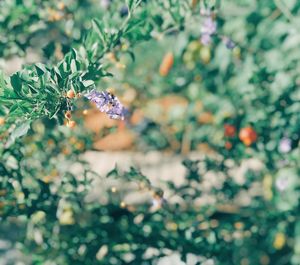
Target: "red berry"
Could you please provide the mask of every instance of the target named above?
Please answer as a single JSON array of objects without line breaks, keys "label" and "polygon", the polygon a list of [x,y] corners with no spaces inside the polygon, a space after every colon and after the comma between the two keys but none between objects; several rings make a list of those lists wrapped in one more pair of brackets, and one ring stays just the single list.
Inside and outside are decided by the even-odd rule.
[{"label": "red berry", "polygon": [[225,141],[225,147],[228,151],[229,150],[232,148],[232,143],[227,141],[226,143]]},{"label": "red berry", "polygon": [[229,124],[225,124],[224,127],[224,135],[227,137],[234,137],[236,133],[236,129],[235,126]]},{"label": "red berry", "polygon": [[74,98],[75,96],[75,94],[74,90],[70,89],[67,93],[67,97],[70,98]]},{"label": "red berry", "polygon": [[67,111],[65,114],[65,118],[69,120],[71,119],[72,115],[71,116],[71,111]]},{"label": "red berry", "polygon": [[67,127],[72,128],[74,128],[76,126],[76,122],[72,120],[69,120],[67,123]]}]

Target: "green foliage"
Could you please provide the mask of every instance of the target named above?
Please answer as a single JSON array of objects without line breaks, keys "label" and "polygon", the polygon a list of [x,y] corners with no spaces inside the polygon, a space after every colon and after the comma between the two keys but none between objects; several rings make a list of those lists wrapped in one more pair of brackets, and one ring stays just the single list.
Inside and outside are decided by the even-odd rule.
[{"label": "green foliage", "polygon": [[[27,53],[29,49],[43,50],[41,62],[27,65],[9,77],[0,73],[0,237],[13,242],[13,246],[29,257],[28,264],[160,264],[162,258],[179,252],[181,260],[187,263],[191,256],[200,264],[299,264],[299,197],[299,110],[298,73],[300,60],[298,25],[300,6],[297,1],[200,1],[159,0],[147,1],[108,1],[110,5],[102,7],[94,1],[69,1],[58,3],[51,1],[4,1],[0,2],[0,57],[6,57]],[[135,167],[123,172],[117,167],[105,176],[98,176],[82,158],[84,151],[93,149],[93,135],[83,128],[81,112],[88,104],[80,97],[93,88],[117,87],[117,94],[125,97],[128,90],[134,95],[129,111],[131,115],[142,113],[137,122],[130,118],[125,122],[136,135],[135,147],[143,151],[157,149],[185,154],[195,150],[204,154],[200,160],[183,160],[186,173],[182,184],[167,181],[156,187]],[[208,47],[200,43],[203,5],[212,9],[219,29]],[[124,197],[134,192],[148,196],[145,203],[125,204]],[[71,111],[79,125],[73,131],[63,125],[66,111]],[[165,75],[160,73],[159,66],[168,52],[174,61]],[[224,44],[230,36],[237,46],[230,51]],[[91,199],[98,180],[101,188],[96,195],[98,200]],[[67,97],[70,90],[74,92],[75,97]],[[111,185],[115,181],[121,185],[117,187]],[[117,64],[128,65],[125,69]]]},{"label": "green foliage", "polygon": [[[155,7],[153,5],[147,6],[140,12],[139,7],[140,1],[134,1],[129,4],[128,17],[122,21],[119,18],[116,23],[115,17],[101,20],[93,19],[93,30],[88,33],[85,38],[85,44],[79,47],[78,50],[73,49],[55,66],[47,66],[39,63],[33,66],[27,66],[22,70],[12,75],[9,81],[3,76],[1,82],[0,100],[9,117],[4,130],[21,117],[26,120],[33,120],[44,117],[52,118],[56,116],[61,120],[64,112],[68,110],[69,103],[66,95],[67,91],[72,90],[79,94],[93,88],[96,81],[111,74],[106,72],[101,61],[104,55],[108,52],[119,47],[126,38],[131,41],[130,45],[136,42],[149,38],[150,34],[154,28],[152,21],[146,21],[150,14],[147,13]],[[183,16],[178,9],[169,11],[172,16],[179,15]],[[157,1],[156,5],[161,6],[161,2]]]}]

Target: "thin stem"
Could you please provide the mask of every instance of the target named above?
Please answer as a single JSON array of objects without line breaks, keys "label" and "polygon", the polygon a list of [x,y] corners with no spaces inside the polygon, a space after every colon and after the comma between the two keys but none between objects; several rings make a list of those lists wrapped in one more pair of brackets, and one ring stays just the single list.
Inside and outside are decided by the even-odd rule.
[{"label": "thin stem", "polygon": [[280,0],[274,0],[274,2],[276,6],[288,20],[292,23],[296,25],[295,18],[291,12],[285,4]]}]

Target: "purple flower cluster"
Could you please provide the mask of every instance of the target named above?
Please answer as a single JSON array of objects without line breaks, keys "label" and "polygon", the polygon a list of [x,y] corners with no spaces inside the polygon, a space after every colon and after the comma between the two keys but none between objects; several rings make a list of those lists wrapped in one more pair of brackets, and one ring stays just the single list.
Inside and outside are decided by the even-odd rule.
[{"label": "purple flower cluster", "polygon": [[99,92],[95,90],[93,90],[84,96],[92,102],[96,104],[97,108],[102,112],[106,113],[111,119],[115,119],[124,120],[125,118],[126,110],[117,97],[110,93],[105,91]]},{"label": "purple flower cluster", "polygon": [[289,184],[289,179],[286,177],[279,177],[278,179],[277,177],[275,184],[277,189],[282,192],[288,188]]},{"label": "purple flower cluster", "polygon": [[278,150],[279,148],[279,152],[283,153],[287,153],[291,151],[292,147],[292,140],[286,137],[285,137],[281,139],[279,143]]},{"label": "purple flower cluster", "polygon": [[211,36],[216,33],[217,27],[217,23],[213,20],[211,16],[207,16],[204,20],[202,25],[201,28],[201,41],[203,45],[207,45],[211,43]]},{"label": "purple flower cluster", "polygon": [[211,16],[207,16],[204,21],[202,25],[201,30],[202,34],[205,34],[212,35],[216,32],[217,26],[216,22],[213,20]]},{"label": "purple flower cluster", "polygon": [[[216,34],[217,34],[217,23],[213,18],[210,11],[205,9],[204,9],[200,11],[200,14],[205,17],[201,26],[201,36],[200,40],[202,44],[206,46],[210,44],[212,41],[212,36]],[[225,36],[220,36],[220,37],[227,48],[231,50],[235,48],[236,45],[229,37]]]}]

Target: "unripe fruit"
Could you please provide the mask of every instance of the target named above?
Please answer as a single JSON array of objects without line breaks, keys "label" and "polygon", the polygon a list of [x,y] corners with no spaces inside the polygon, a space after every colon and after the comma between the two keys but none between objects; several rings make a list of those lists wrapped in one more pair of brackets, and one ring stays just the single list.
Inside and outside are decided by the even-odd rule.
[{"label": "unripe fruit", "polygon": [[124,43],[123,45],[122,43],[121,49],[124,51],[128,50],[129,46],[128,45]]},{"label": "unripe fruit", "polygon": [[75,97],[75,93],[74,90],[70,89],[69,91],[68,89],[67,96],[69,98],[74,98]]},{"label": "unripe fruit", "polygon": [[72,128],[74,128],[76,126],[76,122],[72,120],[69,120],[67,123],[67,127]]},{"label": "unripe fruit", "polygon": [[65,114],[65,118],[69,120],[71,119],[72,115],[71,116],[71,111],[67,111]]},{"label": "unripe fruit", "polygon": [[167,76],[171,69],[174,63],[174,57],[172,52],[168,52],[164,57],[160,66],[159,71],[160,75],[163,76]]},{"label": "unripe fruit", "polygon": [[280,233],[277,233],[274,240],[273,245],[275,249],[279,250],[283,248],[286,242],[286,237],[283,233],[279,232]]},{"label": "unripe fruit", "polygon": [[200,51],[200,57],[203,63],[206,64],[210,62],[211,57],[211,53],[209,47],[205,46],[203,46]]},{"label": "unripe fruit", "polygon": [[240,130],[239,137],[242,142],[247,146],[249,146],[255,142],[256,142],[257,138],[257,134],[253,128],[251,127],[245,127]]},{"label": "unripe fruit", "polygon": [[201,113],[198,117],[198,122],[202,124],[208,124],[213,123],[214,119],[214,117],[212,113],[210,112],[205,112]]}]

